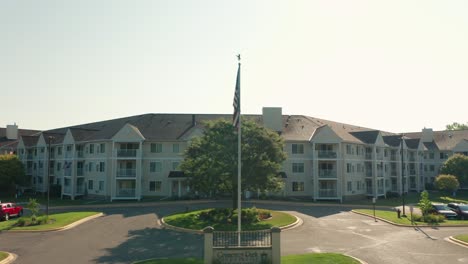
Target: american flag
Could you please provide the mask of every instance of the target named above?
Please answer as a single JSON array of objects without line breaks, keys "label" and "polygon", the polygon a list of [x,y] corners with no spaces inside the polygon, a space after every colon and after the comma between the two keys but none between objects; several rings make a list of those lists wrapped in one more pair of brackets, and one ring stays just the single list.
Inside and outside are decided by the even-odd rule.
[{"label": "american flag", "polygon": [[236,83],[235,90],[234,98],[233,103],[234,110],[233,117],[233,126],[237,128],[238,128],[240,119],[240,74],[240,62],[238,66],[238,67]]}]

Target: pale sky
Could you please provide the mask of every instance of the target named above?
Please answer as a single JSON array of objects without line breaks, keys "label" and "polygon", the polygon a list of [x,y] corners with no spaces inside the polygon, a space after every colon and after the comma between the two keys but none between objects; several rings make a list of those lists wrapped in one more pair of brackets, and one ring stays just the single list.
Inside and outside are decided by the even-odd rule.
[{"label": "pale sky", "polygon": [[231,114],[237,66],[236,54],[242,54],[241,89],[243,114],[260,114],[264,106],[283,107],[283,114],[305,115],[392,132],[420,131],[424,127],[441,130],[454,121],[466,123],[468,119],[468,1],[388,1],[370,0],[276,1],[170,0],[162,1],[82,0],[76,1],[62,0],[20,1],[0,0],[0,128],[16,122],[20,128],[43,130],[148,113],[212,113]]}]

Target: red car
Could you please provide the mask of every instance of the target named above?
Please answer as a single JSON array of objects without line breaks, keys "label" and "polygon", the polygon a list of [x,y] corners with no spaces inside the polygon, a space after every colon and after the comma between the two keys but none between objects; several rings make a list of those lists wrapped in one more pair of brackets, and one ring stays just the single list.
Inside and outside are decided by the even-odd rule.
[{"label": "red car", "polygon": [[0,219],[9,220],[10,217],[14,216],[18,217],[22,216],[23,212],[23,207],[19,206],[18,206],[14,203],[0,203]]}]

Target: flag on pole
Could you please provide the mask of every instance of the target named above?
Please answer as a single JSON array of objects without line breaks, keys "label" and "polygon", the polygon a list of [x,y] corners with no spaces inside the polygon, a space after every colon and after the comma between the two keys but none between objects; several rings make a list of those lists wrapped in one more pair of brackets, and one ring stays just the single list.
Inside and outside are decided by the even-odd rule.
[{"label": "flag on pole", "polygon": [[235,90],[234,98],[233,103],[234,110],[233,117],[233,126],[237,128],[238,128],[239,124],[240,116],[240,64],[239,62],[238,67],[237,76]]}]

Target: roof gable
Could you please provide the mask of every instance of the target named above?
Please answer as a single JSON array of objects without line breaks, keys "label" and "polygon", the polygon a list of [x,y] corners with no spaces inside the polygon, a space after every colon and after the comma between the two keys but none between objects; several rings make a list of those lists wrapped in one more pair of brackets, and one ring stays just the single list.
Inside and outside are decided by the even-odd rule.
[{"label": "roof gable", "polygon": [[339,143],[343,141],[327,124],[316,129],[313,133],[310,139],[310,141],[314,141],[316,143]]},{"label": "roof gable", "polygon": [[461,140],[453,149],[454,152],[467,152],[468,150],[468,140],[464,139],[465,140]]},{"label": "roof gable", "polygon": [[[375,144],[380,133],[381,132],[377,130],[374,130],[370,131],[364,131],[350,132],[350,134],[364,143],[369,144]],[[382,138],[382,143],[384,142]]]},{"label": "roof gable", "polygon": [[117,142],[139,142],[145,140],[145,138],[137,127],[134,126],[127,123],[112,137],[113,140]]},{"label": "roof gable", "polygon": [[75,142],[75,140],[72,134],[70,129],[68,129],[63,140],[63,144],[65,145],[74,144]]}]

